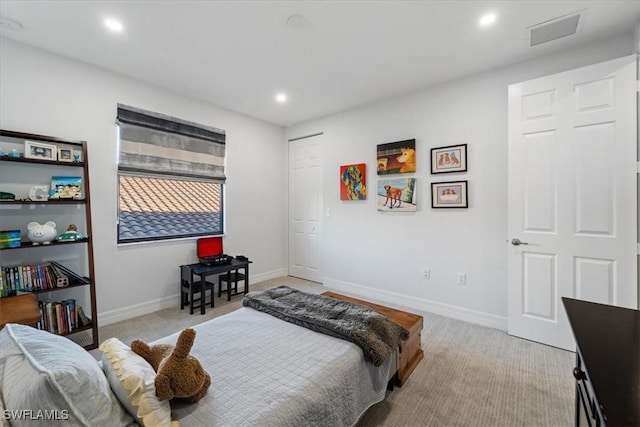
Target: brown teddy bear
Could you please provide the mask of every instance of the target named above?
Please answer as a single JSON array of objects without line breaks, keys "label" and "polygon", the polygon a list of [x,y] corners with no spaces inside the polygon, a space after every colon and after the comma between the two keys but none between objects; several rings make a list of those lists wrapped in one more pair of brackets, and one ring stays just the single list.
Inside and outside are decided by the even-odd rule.
[{"label": "brown teddy bear", "polygon": [[179,398],[190,403],[195,403],[205,395],[210,385],[210,376],[202,367],[199,361],[189,353],[193,345],[196,333],[194,329],[188,328],[182,331],[175,346],[169,344],[149,345],[140,340],[136,340],[131,343],[131,349],[151,364],[157,374],[155,381],[156,394],[160,400]]}]

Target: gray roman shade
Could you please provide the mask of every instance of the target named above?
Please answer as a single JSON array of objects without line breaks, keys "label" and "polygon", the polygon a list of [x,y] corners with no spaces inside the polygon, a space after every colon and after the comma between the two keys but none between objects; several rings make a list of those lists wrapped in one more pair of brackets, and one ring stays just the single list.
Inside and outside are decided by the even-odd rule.
[{"label": "gray roman shade", "polygon": [[120,128],[119,171],[204,179],[224,183],[226,179],[224,170],[225,156],[225,131],[219,129],[124,105],[118,103],[117,122]]}]

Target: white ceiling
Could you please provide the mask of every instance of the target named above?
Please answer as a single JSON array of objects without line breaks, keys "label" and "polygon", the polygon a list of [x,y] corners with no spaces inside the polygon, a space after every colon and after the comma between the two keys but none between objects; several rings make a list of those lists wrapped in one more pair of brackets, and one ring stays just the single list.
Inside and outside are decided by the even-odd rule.
[{"label": "white ceiling", "polygon": [[[276,124],[289,125],[433,85],[448,80],[589,43],[595,40],[631,32],[640,21],[640,1],[342,1],[145,1],[1,0],[0,15],[21,22],[23,31],[0,30],[3,36],[167,88],[173,91]],[[531,48],[526,41],[525,28],[586,8],[584,25],[580,33]],[[118,35],[107,32],[103,24],[104,17],[116,17],[124,23],[125,31]],[[479,29],[477,22],[481,15],[491,10],[498,15],[497,23],[489,29]],[[299,28],[288,25],[287,20],[292,14],[306,17],[306,24]],[[275,104],[274,95],[281,91],[287,93],[289,100],[285,105]]]}]

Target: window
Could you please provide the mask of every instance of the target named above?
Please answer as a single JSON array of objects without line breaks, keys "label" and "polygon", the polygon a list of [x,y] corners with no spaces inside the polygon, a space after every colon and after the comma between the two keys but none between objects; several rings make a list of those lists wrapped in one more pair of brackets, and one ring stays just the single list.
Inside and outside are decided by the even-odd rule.
[{"label": "window", "polygon": [[118,171],[118,242],[123,243],[222,234],[224,229],[223,203],[225,131],[118,104],[118,119],[120,139]]}]

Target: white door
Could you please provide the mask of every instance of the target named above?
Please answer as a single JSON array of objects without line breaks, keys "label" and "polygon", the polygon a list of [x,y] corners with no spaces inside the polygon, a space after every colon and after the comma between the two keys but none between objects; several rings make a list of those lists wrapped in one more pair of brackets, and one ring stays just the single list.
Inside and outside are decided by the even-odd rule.
[{"label": "white door", "polygon": [[317,135],[295,140],[289,142],[289,275],[321,283],[320,245],[322,226],[322,200],[321,135]]},{"label": "white door", "polygon": [[510,334],[573,351],[575,345],[561,300],[562,296],[633,308],[637,307],[638,288],[637,265],[637,210],[636,57],[630,56],[509,86],[508,174],[508,328]]}]

